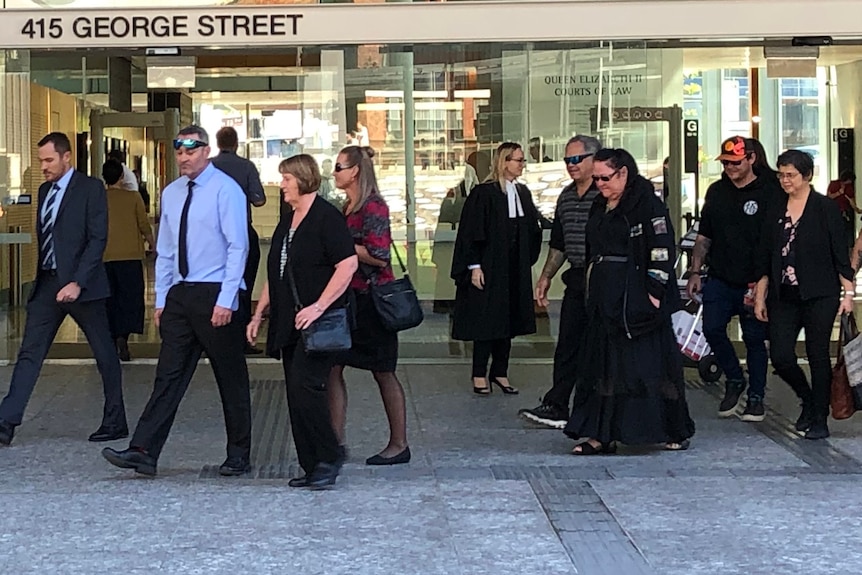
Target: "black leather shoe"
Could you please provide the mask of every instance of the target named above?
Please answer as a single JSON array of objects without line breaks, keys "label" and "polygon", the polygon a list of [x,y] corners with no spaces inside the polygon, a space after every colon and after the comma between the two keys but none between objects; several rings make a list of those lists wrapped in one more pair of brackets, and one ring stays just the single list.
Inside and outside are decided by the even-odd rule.
[{"label": "black leather shoe", "polygon": [[253,345],[246,343],[244,351],[245,355],[259,355],[263,353],[262,349],[258,348]]},{"label": "black leather shoe", "polygon": [[307,487],[313,490],[323,490],[328,489],[334,486],[339,472],[339,466],[335,464],[319,462],[312,473],[307,477]]},{"label": "black leather shoe", "polygon": [[0,419],[0,445],[7,446],[11,445],[14,435],[15,426],[13,424],[9,423],[4,420]]},{"label": "black leather shoe", "polygon": [[119,357],[121,361],[127,362],[131,360],[129,348],[127,339],[123,337],[118,337],[116,340],[116,345]]},{"label": "black leather shoe", "polygon": [[293,478],[288,481],[288,486],[294,488],[301,488],[308,487],[309,480],[308,475],[304,475],[304,476]]},{"label": "black leather shoe", "polygon": [[101,453],[106,460],[115,466],[126,469],[132,469],[136,472],[145,475],[156,476],[157,460],[145,452],[134,448],[118,451],[111,448],[104,448]]},{"label": "black leather shoe", "polygon": [[403,451],[391,457],[385,457],[379,454],[372,456],[366,460],[366,465],[376,466],[393,465],[410,463],[409,462],[411,458],[411,453],[409,447],[406,447]]},{"label": "black leather shoe", "polygon": [[105,442],[128,438],[129,433],[127,428],[119,429],[109,428],[102,425],[98,430],[91,434],[88,439],[91,442]]},{"label": "black leather shoe", "polygon": [[223,476],[238,476],[246,474],[251,471],[251,466],[249,461],[245,459],[236,457],[228,457],[219,469],[219,474]]}]

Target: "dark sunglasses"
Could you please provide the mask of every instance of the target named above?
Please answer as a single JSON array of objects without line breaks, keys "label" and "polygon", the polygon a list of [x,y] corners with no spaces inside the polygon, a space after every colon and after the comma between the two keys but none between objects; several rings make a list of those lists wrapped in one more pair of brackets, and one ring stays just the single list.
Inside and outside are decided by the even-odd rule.
[{"label": "dark sunglasses", "polygon": [[611,175],[607,176],[601,176],[593,175],[592,178],[594,182],[608,182],[616,176],[619,172],[619,170],[615,170]]},{"label": "dark sunglasses", "polygon": [[729,165],[734,166],[740,166],[748,157],[747,155],[744,159],[738,160],[725,160],[727,159],[720,160],[720,163],[725,167]]},{"label": "dark sunglasses", "polygon": [[587,153],[585,154],[576,155],[572,156],[564,157],[564,162],[568,165],[574,166],[579,164],[586,159],[594,155],[593,153]]},{"label": "dark sunglasses", "polygon": [[351,168],[355,166],[350,165],[343,165],[340,163],[336,163],[334,167],[334,172],[340,172],[344,170]]},{"label": "dark sunglasses", "polygon": [[199,140],[190,138],[183,139],[176,139],[173,141],[174,149],[178,150],[181,148],[185,148],[188,150],[192,150],[203,147],[207,146],[208,144]]}]

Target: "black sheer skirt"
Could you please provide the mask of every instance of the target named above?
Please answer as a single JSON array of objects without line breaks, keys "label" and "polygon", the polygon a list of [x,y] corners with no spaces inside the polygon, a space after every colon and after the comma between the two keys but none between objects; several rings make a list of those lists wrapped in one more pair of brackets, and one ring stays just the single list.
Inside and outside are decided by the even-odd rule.
[{"label": "black sheer skirt", "polygon": [[682,358],[677,346],[670,322],[654,331],[632,340],[628,339],[617,323],[604,316],[599,306],[592,306],[588,329],[585,333],[586,340],[581,347],[581,364],[583,368],[576,389],[572,413],[564,432],[573,439],[595,439],[603,443],[614,441],[634,445],[680,442],[693,436],[696,427],[690,417],[686,400]]}]

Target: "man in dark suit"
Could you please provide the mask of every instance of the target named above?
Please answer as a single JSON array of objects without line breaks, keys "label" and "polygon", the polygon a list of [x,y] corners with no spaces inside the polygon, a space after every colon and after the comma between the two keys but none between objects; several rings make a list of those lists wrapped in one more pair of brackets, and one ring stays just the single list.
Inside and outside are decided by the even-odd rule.
[{"label": "man in dark suit", "polygon": [[0,404],[0,445],[10,445],[33,391],[44,360],[59,328],[67,315],[71,315],[87,337],[102,377],[105,400],[101,427],[89,437],[89,441],[100,442],[128,437],[128,429],[122,394],[122,373],[115,345],[110,334],[105,302],[110,290],[102,259],[107,237],[107,205],[105,188],[100,181],[75,171],[71,165],[71,143],[65,134],[55,132],[47,135],[38,144],[39,161],[46,182],[40,186],[38,194],[37,233],[39,256],[36,279],[27,304],[27,316],[23,339],[7,395]]}]

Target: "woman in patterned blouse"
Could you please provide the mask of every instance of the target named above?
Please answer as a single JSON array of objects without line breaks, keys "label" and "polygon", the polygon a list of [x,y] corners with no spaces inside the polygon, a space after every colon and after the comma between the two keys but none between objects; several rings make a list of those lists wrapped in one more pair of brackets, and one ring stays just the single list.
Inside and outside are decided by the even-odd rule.
[{"label": "woman in patterned blouse", "polygon": [[343,210],[353,239],[360,266],[350,285],[355,295],[355,312],[356,324],[352,333],[353,348],[342,355],[331,372],[328,386],[329,402],[333,425],[340,442],[344,445],[347,395],[343,371],[345,366],[371,371],[380,391],[390,428],[389,442],[385,449],[365,461],[369,465],[390,465],[410,462],[411,454],[407,443],[405,395],[402,386],[395,374],[398,355],[398,334],[385,329],[374,307],[369,288],[370,284],[380,285],[393,281],[394,276],[390,263],[391,234],[388,205],[379,193],[373,163],[374,150],[370,147],[348,146],[339,153],[333,173],[335,186],[346,193],[347,199]]},{"label": "woman in patterned blouse", "polygon": [[[787,197],[768,209],[759,266],[762,277],[756,288],[755,315],[762,321],[769,321],[770,354],[774,368],[780,377],[789,384],[802,402],[802,410],[795,427],[809,439],[822,439],[829,436],[827,418],[829,413],[831,376],[830,339],[836,313],[848,313],[853,311],[854,284],[840,211],[836,203],[815,191],[811,185],[814,168],[812,157],[800,150],[788,150],[778,157],[778,177]],[[805,332],[805,343],[811,377],[811,384],[797,361],[795,349],[799,334],[803,328]],[[839,295],[843,286],[843,298]]]}]

